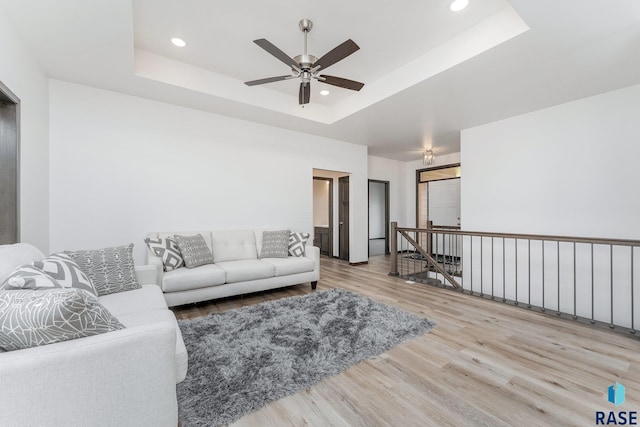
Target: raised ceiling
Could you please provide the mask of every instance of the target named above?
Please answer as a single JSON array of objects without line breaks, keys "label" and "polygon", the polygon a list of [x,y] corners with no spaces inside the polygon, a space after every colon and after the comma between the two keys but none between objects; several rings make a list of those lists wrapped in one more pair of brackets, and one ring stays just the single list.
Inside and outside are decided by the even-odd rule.
[{"label": "raised ceiling", "polygon": [[[455,65],[524,31],[526,27],[504,0],[486,0],[474,3],[462,12],[455,13],[449,10],[449,1],[403,0],[395,3],[384,0],[357,1],[325,0],[320,8],[310,1],[277,1],[273,2],[241,1],[220,3],[203,0],[180,2],[169,0],[133,0],[133,21],[138,74],[181,86],[184,80],[165,78],[165,70],[173,65],[175,75],[193,72],[208,80],[199,84],[189,83],[191,89],[208,92],[207,84],[233,85],[235,90],[224,95],[239,101],[325,123],[331,123],[434,74]],[[288,74],[290,70],[282,63],[259,48],[252,40],[265,37],[291,57],[303,53],[303,34],[298,27],[298,21],[303,18],[311,19],[314,24],[308,36],[309,53],[319,57],[350,37],[362,48],[346,59],[332,66],[326,73],[365,82],[363,91],[355,92],[316,82],[311,83],[313,104],[302,109],[297,103],[299,80],[281,81],[257,88],[248,89],[240,84],[245,81]],[[177,48],[168,42],[173,35],[187,41],[187,47]],[[330,89],[330,96],[320,96],[320,89]],[[457,43],[455,48],[447,49],[447,44]],[[365,7],[376,13],[364,13]],[[162,56],[153,58],[149,53]],[[167,59],[179,62],[171,64]]]},{"label": "raised ceiling", "polygon": [[[401,160],[418,160],[423,149],[432,146],[436,155],[459,151],[459,133],[463,129],[640,82],[640,3],[636,0],[605,2],[598,0],[472,0],[463,12],[451,13],[448,0],[397,1],[369,0],[311,2],[307,0],[241,0],[230,2],[198,0],[147,0],[91,2],[84,0],[0,0],[0,13],[6,13],[51,77],[369,146],[369,154]],[[246,87],[243,81],[286,74],[287,67],[251,42],[265,37],[292,57],[302,52],[303,35],[296,25],[301,18],[310,18],[315,24],[309,35],[309,53],[319,56],[350,37],[362,48],[326,72],[366,83],[362,91],[354,92],[314,82],[310,104],[303,109],[297,103],[297,80],[290,80],[257,87]],[[180,50],[168,42],[175,35],[184,39],[188,45]],[[324,98],[317,91],[327,87],[332,93]]]}]

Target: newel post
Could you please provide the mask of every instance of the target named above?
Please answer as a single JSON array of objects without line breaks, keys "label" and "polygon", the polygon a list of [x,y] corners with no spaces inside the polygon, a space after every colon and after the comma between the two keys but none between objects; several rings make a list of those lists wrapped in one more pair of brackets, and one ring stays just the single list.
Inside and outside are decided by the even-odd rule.
[{"label": "newel post", "polygon": [[[433,241],[431,232],[427,232],[426,235],[426,243],[427,253],[432,254],[434,253],[432,249],[432,243]],[[427,221],[427,229],[431,230],[432,228],[433,230],[433,221],[429,220],[431,221]],[[424,248],[425,244],[421,242]]]},{"label": "newel post", "polygon": [[391,270],[389,274],[393,276],[399,276],[398,269],[398,261],[397,238],[397,222],[390,222],[390,235],[389,237],[391,261],[390,268]]}]

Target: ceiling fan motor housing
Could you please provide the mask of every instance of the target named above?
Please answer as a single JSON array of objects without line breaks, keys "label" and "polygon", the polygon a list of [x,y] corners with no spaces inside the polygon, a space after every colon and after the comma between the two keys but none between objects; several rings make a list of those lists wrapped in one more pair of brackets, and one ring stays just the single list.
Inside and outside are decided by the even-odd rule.
[{"label": "ceiling fan motor housing", "polygon": [[299,21],[299,26],[300,30],[304,32],[308,32],[312,30],[313,25],[312,21],[308,19],[303,19]]},{"label": "ceiling fan motor housing", "polygon": [[299,64],[299,68],[302,70],[310,70],[315,62],[317,61],[317,57],[307,54],[302,54],[304,55],[299,55],[294,57],[293,59]]}]

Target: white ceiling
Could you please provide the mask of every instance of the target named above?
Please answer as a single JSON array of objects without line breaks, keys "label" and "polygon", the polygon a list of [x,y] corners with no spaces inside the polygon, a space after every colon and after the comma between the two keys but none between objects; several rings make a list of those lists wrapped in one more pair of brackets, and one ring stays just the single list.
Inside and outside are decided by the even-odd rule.
[{"label": "white ceiling", "polygon": [[[470,7],[456,14],[448,10],[449,0],[366,0],[312,2],[308,0],[238,0],[231,2],[200,0],[115,0],[99,2],[82,0],[0,0],[0,13],[6,13],[51,77],[369,146],[369,154],[401,160],[417,160],[424,148],[432,146],[436,155],[459,151],[459,130],[626,86],[640,83],[640,2],[636,0],[470,0]],[[365,86],[359,93],[314,82],[311,103],[303,109],[297,103],[298,81],[292,80],[248,88],[242,81],[287,74],[287,67],[251,41],[264,37],[291,56],[302,53],[303,35],[297,24],[301,18],[310,18],[315,24],[309,35],[309,53],[319,56],[351,37],[362,49],[330,68],[326,73],[364,82]],[[168,43],[171,37],[180,36],[189,44],[181,50]],[[316,93],[324,86],[332,92],[326,98]]]}]

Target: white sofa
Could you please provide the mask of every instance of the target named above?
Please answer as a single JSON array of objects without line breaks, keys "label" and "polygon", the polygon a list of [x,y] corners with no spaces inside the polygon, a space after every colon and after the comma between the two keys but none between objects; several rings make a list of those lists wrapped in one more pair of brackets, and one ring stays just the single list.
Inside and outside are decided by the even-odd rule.
[{"label": "white sofa", "polygon": [[275,258],[259,258],[261,254],[263,230],[227,230],[222,231],[156,232],[149,233],[147,237],[152,239],[172,237],[177,234],[187,236],[201,234],[212,252],[214,263],[190,269],[185,267],[167,272],[163,271],[162,260],[151,251],[147,251],[147,264],[157,266],[158,285],[162,288],[168,306],[175,306],[264,290],[310,282],[314,290],[319,279],[320,257],[319,249],[313,246],[310,238],[305,247],[305,255],[301,257]]},{"label": "white sofa", "polygon": [[[102,296],[99,300],[126,328],[118,331],[26,349],[0,353],[0,426],[178,426],[176,384],[184,379],[187,369],[187,352],[174,315],[167,307],[160,288],[156,284],[156,268],[151,266],[136,266],[136,273],[141,289]],[[20,243],[13,245],[0,245],[0,283],[18,266],[44,258],[43,253],[31,245]]]}]

